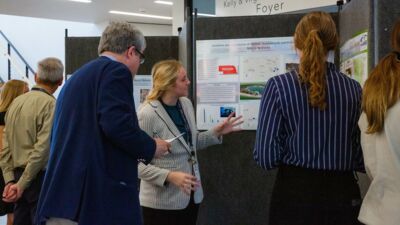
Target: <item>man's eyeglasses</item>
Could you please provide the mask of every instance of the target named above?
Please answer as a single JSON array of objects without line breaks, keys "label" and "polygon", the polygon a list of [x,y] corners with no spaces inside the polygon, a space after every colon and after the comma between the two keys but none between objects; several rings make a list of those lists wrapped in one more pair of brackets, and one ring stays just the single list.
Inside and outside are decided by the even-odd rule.
[{"label": "man's eyeglasses", "polygon": [[139,54],[140,62],[140,64],[143,64],[145,61],[145,55],[142,53],[134,46],[135,47],[135,51]]}]

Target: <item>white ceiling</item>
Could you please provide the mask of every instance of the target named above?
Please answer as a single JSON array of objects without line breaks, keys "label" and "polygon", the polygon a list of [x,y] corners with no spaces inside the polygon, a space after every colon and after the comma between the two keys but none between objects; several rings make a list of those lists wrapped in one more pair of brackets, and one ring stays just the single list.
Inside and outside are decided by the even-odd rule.
[{"label": "white ceiling", "polygon": [[[172,20],[167,20],[147,18],[132,16],[115,15],[108,12],[111,10],[139,13],[143,13],[164,16],[172,17],[172,6],[159,4],[154,3],[154,0],[92,0],[92,3],[82,3],[65,0],[0,0],[0,14],[43,18],[81,22],[96,23],[113,20],[122,20],[130,22],[166,24],[172,24]],[[178,0],[167,0],[172,2]]]}]

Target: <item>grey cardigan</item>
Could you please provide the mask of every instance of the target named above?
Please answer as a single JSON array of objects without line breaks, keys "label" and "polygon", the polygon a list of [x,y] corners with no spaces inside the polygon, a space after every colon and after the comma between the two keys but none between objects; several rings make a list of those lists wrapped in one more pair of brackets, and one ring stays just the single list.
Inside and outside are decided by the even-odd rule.
[{"label": "grey cardigan", "polygon": [[[149,208],[170,210],[173,209],[185,209],[189,203],[190,197],[173,184],[168,184],[166,181],[167,176],[170,171],[179,171],[192,174],[192,167],[188,160],[189,156],[189,152],[193,150],[191,148],[182,137],[172,143],[171,153],[160,158],[154,159],[147,165],[139,163],[139,178],[141,179],[140,192],[139,196],[141,205]],[[148,135],[152,136],[156,135],[163,139],[168,139],[177,136],[180,132],[171,119],[160,102],[156,100],[147,103],[139,108],[138,118],[140,126]],[[211,145],[220,144],[221,140],[216,136],[212,130],[202,132],[198,132],[195,121],[194,110],[191,101],[182,96],[179,100],[192,133],[193,147],[194,151],[205,148]],[[202,194],[202,188],[200,185],[199,190]],[[196,162],[197,160],[197,152],[196,154]]]}]

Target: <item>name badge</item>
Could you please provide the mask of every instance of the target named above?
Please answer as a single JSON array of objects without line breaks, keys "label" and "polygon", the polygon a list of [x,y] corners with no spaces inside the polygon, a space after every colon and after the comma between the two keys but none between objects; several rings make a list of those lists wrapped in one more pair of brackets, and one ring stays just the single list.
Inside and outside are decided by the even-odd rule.
[{"label": "name badge", "polygon": [[198,179],[196,180],[200,181],[200,174],[199,167],[197,163],[196,163],[191,166],[193,166],[193,170],[194,176]]},{"label": "name badge", "polygon": [[197,179],[198,183],[199,181],[199,186],[194,193],[194,202],[197,204],[201,203],[201,202],[203,198],[203,192],[201,183],[201,179],[200,174],[199,167],[197,163],[196,163],[192,165],[193,167],[193,171],[194,175]]}]

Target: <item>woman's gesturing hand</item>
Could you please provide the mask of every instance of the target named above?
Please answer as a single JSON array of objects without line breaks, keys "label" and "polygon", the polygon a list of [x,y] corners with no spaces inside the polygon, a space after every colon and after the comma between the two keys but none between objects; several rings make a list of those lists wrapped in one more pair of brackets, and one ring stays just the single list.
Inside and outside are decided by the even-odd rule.
[{"label": "woman's gesturing hand", "polygon": [[173,184],[181,189],[185,194],[190,195],[191,191],[195,191],[199,184],[195,176],[194,176],[190,174],[178,171],[171,171],[167,176],[167,181]]},{"label": "woman's gesturing hand", "polygon": [[214,127],[213,129],[215,133],[218,137],[229,133],[239,131],[241,130],[238,126],[243,123],[242,116],[234,117],[232,117],[236,114],[233,112],[228,116],[229,117]]}]

